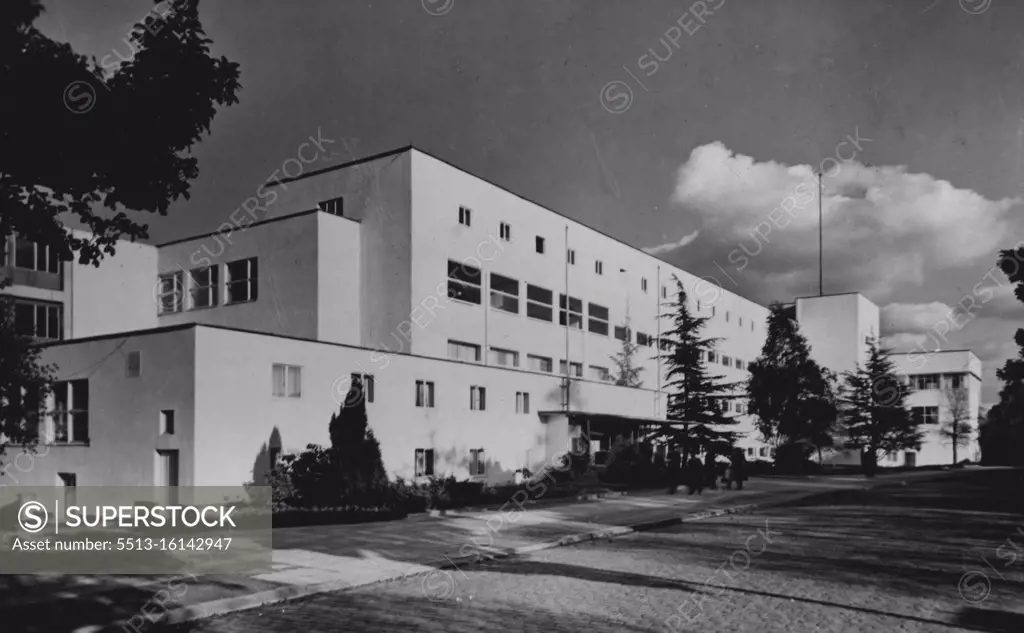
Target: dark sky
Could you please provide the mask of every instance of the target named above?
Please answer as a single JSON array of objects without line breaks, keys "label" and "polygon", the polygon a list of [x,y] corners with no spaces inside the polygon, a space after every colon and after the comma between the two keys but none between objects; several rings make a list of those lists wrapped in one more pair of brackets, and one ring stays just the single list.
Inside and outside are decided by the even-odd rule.
[{"label": "dark sky", "polygon": [[[817,293],[817,207],[759,242],[750,232],[849,135],[868,139],[854,159],[825,181],[825,292],[860,291],[883,308],[883,333],[899,350],[918,344],[964,296],[976,295],[970,318],[956,318],[946,348],[971,347],[985,361],[986,401],[999,390],[993,372],[1014,350],[1012,334],[1024,313],[989,272],[997,250],[1024,238],[1019,192],[1024,144],[1021,74],[1024,3],[1002,0],[709,0],[705,3],[596,0],[301,0],[203,0],[200,14],[217,52],[241,64],[241,103],[218,114],[211,134],[196,150],[201,170],[190,201],[173,204],[170,215],[150,222],[152,241],[160,242],[214,229],[311,135],[337,140],[326,165],[412,143],[461,167],[639,247],[654,248],[664,258],[697,274],[715,275],[726,288],[761,302]],[[123,39],[152,5],[145,0],[44,0],[43,31],[97,57],[130,50]],[[744,240],[753,256],[741,271],[731,255]],[[981,282],[996,289],[995,299],[984,302],[974,289]],[[702,3],[714,12],[699,22]]]}]

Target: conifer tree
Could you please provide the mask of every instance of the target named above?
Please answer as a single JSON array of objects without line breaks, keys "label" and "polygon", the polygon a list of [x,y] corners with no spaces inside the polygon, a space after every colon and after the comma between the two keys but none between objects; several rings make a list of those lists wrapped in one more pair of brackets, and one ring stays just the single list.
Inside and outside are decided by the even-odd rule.
[{"label": "conifer tree", "polygon": [[329,426],[331,442],[331,461],[336,469],[342,486],[348,495],[364,495],[381,491],[387,485],[387,477],[382,460],[379,443],[368,423],[362,381],[354,376],[348,393],[339,411],[332,415]]},{"label": "conifer tree", "polygon": [[[1019,328],[1013,337],[1018,347],[1018,356],[1008,359],[997,372],[997,378],[1003,382],[998,403],[990,408],[979,430],[979,443],[981,447],[983,460],[986,464],[1017,465],[1024,464],[1024,328]],[[1010,282],[1015,284],[1015,298],[1024,303],[1024,248],[1020,244],[1015,248],[1001,251],[996,263]]]},{"label": "conifer tree", "polygon": [[679,279],[675,278],[677,289],[677,300],[674,314],[665,315],[673,320],[673,327],[662,336],[667,342],[667,354],[661,355],[668,368],[666,386],[669,392],[666,412],[668,420],[679,423],[678,428],[661,433],[682,449],[684,462],[702,449],[716,449],[722,452],[731,446],[735,439],[735,432],[729,429],[739,423],[737,419],[726,417],[719,402],[739,385],[721,382],[721,376],[711,376],[705,363],[709,352],[713,352],[718,339],[701,337],[701,333],[708,321],[708,317],[696,317],[690,313],[685,288]]},{"label": "conifer tree", "polygon": [[831,445],[831,433],[836,417],[836,404],[829,370],[820,367],[810,356],[810,348],[797,323],[787,315],[784,305],[776,303],[771,306],[767,326],[767,337],[759,357],[748,365],[750,376],[746,384],[749,412],[757,417],[756,425],[765,442],[779,444],[798,443],[818,448]]},{"label": "conifer tree", "polygon": [[634,342],[630,319],[628,317],[622,327],[625,331],[625,337],[622,341],[621,350],[615,355],[610,357],[615,367],[614,381],[616,385],[638,388],[642,386],[642,381],[639,376],[643,372],[644,368],[636,365],[636,356],[641,346]]},{"label": "conifer tree", "polygon": [[875,339],[869,339],[869,360],[854,371],[844,373],[844,386],[841,401],[841,415],[845,433],[851,446],[859,447],[866,456],[865,473],[870,476],[875,473],[879,452],[890,453],[909,449],[919,450],[923,435],[919,427],[919,421],[913,419],[906,406],[908,389],[901,380],[887,350],[881,349]]}]

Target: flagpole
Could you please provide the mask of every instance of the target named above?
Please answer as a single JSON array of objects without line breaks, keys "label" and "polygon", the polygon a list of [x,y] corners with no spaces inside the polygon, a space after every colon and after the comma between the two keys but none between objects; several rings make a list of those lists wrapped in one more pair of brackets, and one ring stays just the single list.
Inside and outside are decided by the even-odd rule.
[{"label": "flagpole", "polygon": [[823,174],[819,170],[818,177],[819,209],[819,296],[823,296],[823,213],[822,208],[823,204],[822,197],[823,183],[822,185]]},{"label": "flagpole", "polygon": [[657,384],[657,390],[655,394],[655,415],[656,419],[660,415],[661,381],[662,377],[660,359],[661,344],[660,331],[661,302],[660,265],[657,266],[656,288],[656,298],[657,304],[656,317],[657,325],[656,346],[656,362]]},{"label": "flagpole", "polygon": [[571,409],[570,404],[571,385],[570,378],[570,350],[569,333],[571,318],[570,305],[571,303],[569,291],[569,257],[570,253],[569,249],[568,234],[569,227],[565,224],[565,334],[565,367],[566,411],[568,419],[568,414]]}]

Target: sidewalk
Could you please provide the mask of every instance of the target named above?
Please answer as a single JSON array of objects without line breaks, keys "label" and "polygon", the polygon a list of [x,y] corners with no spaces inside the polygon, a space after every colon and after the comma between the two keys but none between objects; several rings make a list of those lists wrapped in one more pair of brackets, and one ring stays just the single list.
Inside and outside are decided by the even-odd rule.
[{"label": "sidewalk", "polygon": [[[864,486],[865,481],[844,482],[763,480],[754,479],[744,491],[706,491],[703,496],[667,495],[664,490],[633,492],[627,495],[590,501],[528,505],[521,511],[510,504],[505,514],[493,511],[470,511],[439,517],[419,515],[397,522],[279,529],[274,532],[274,570],[256,577],[202,577],[186,581],[165,577],[79,577],[77,585],[69,586],[68,579],[0,576],[0,620],[5,623],[4,631],[31,633],[94,633],[127,630],[117,622],[128,622],[138,633],[166,624],[219,614],[301,596],[382,582],[422,582],[422,575],[440,567],[463,566],[482,556],[507,554],[525,549],[540,549],[553,543],[613,536],[641,528],[727,510],[759,503],[782,503],[829,490]],[[893,477],[879,477],[872,485],[884,484]]]}]

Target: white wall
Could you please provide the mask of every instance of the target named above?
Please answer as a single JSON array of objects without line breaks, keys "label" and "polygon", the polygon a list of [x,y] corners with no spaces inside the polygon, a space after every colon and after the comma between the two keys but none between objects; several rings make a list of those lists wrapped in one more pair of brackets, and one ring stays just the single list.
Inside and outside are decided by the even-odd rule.
[{"label": "white wall", "polygon": [[811,356],[817,363],[839,374],[856,370],[858,363],[864,363],[867,358],[866,338],[871,332],[878,333],[878,308],[857,293],[817,297],[798,298],[796,302],[796,313],[801,332],[809,343]]},{"label": "white wall", "polygon": [[[383,459],[389,474],[413,475],[415,448],[435,448],[436,471],[466,476],[470,448],[484,448],[491,480],[509,479],[516,468],[538,465],[544,461],[547,431],[537,412],[560,409],[559,377],[395,354],[386,356],[372,350],[201,327],[196,333],[196,482],[200,485],[236,485],[250,477],[255,458],[276,427],[279,431],[285,451],[303,449],[308,443],[329,444],[328,425],[331,414],[338,409],[334,392],[347,390],[350,372],[370,373],[375,376],[375,402],[367,406],[369,422],[381,444]],[[575,384],[573,409],[631,415],[651,400],[652,392],[589,382]],[[274,362],[302,366],[302,398],[276,398],[271,395],[271,367]],[[434,380],[436,409],[415,407],[415,380]],[[486,411],[470,411],[470,385],[483,385],[487,391]],[[515,392],[530,392],[530,414],[515,414]]]},{"label": "white wall", "polygon": [[157,327],[156,305],[152,298],[157,269],[158,249],[152,245],[119,241],[114,256],[106,257],[98,267],[81,265],[76,262],[66,266],[67,282],[71,289],[71,304],[65,307],[71,328],[69,337],[81,338]]}]

